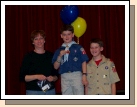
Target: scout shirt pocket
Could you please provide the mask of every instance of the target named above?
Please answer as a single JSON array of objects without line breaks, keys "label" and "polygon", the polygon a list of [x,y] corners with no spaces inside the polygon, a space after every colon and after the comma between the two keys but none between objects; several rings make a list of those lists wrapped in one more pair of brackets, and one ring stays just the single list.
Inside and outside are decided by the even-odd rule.
[{"label": "scout shirt pocket", "polygon": [[101,87],[103,88],[101,89],[105,91],[102,91],[102,93],[107,94],[111,94],[111,88],[110,75],[110,70],[109,72],[110,67],[106,64],[105,64],[101,67],[100,72],[100,77],[99,78]]},{"label": "scout shirt pocket", "polygon": [[111,86],[109,74],[105,73],[107,74],[103,74],[101,78],[103,79],[100,81],[102,89],[103,89],[102,92],[102,93],[107,94],[111,94]]},{"label": "scout shirt pocket", "polygon": [[89,85],[92,85],[94,82],[96,77],[95,76],[95,71],[94,73],[95,70],[89,65],[87,65],[87,79],[89,83]]},{"label": "scout shirt pocket", "polygon": [[106,64],[106,66],[103,66],[101,70],[100,68],[100,78],[99,76],[100,80],[101,83],[103,83],[101,84],[105,86],[110,85],[110,77],[109,68]]},{"label": "scout shirt pocket", "polygon": [[75,70],[73,71],[77,70],[81,70],[81,67],[80,58],[78,54],[77,50],[73,49],[75,50],[71,49],[70,48],[71,51],[69,57],[70,61],[69,59],[69,63],[70,63],[72,68],[71,69]]},{"label": "scout shirt pocket", "polygon": [[94,89],[96,86],[96,82],[95,69],[93,69],[88,63],[87,68],[87,77],[88,85],[87,94],[90,95],[94,93],[95,91],[95,89]]},{"label": "scout shirt pocket", "polygon": [[87,71],[87,79],[90,85],[91,83],[92,85],[93,79],[94,81],[94,76],[92,71]]}]

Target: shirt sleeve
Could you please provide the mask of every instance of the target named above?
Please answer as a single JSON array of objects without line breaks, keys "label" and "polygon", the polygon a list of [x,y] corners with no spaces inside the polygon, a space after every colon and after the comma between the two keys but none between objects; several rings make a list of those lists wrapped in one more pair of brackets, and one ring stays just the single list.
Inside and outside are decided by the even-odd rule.
[{"label": "shirt sleeve", "polygon": [[89,59],[84,48],[83,48],[81,45],[79,49],[80,53],[81,60],[82,64],[85,60],[87,63]]},{"label": "shirt sleeve", "polygon": [[25,81],[25,77],[27,74],[27,73],[29,66],[29,56],[27,55],[25,55],[23,59],[22,64],[20,68],[19,79],[21,81]]},{"label": "shirt sleeve", "polygon": [[58,50],[56,50],[54,54],[52,60],[53,65],[54,63],[57,59],[58,56],[60,52],[59,48]]},{"label": "shirt sleeve", "polygon": [[110,77],[111,83],[115,83],[119,81],[120,81],[120,79],[117,72],[115,65],[113,61],[110,61]]}]

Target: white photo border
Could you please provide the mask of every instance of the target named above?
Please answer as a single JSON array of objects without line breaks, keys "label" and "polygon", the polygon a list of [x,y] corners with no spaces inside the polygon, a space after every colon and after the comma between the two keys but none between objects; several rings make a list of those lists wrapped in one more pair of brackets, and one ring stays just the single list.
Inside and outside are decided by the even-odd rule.
[{"label": "white photo border", "polygon": [[[71,98],[76,99],[129,99],[129,64],[129,51],[130,53],[129,46],[129,39],[130,41],[129,34],[129,10],[130,6],[129,1],[1,1],[1,59],[2,57],[1,66],[1,99],[73,99]],[[31,95],[28,96],[24,95],[5,95],[5,58],[4,60],[5,56],[5,5],[45,5],[43,4],[48,5],[83,5],[118,5],[125,5],[125,63],[126,67],[125,72],[125,91],[125,95],[103,95],[99,96],[93,95],[81,95],[77,96],[73,95],[74,96],[66,95],[54,95],[46,97],[41,95],[37,95],[36,98],[34,94],[33,96]]]}]

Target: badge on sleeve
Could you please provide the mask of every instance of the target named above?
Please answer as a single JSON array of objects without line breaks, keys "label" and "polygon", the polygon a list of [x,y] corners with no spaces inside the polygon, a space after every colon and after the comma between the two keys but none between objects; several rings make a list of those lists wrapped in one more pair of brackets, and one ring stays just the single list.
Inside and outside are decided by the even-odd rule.
[{"label": "badge on sleeve", "polygon": [[86,54],[85,50],[84,49],[84,48],[79,49],[81,50],[82,54]]},{"label": "badge on sleeve", "polygon": [[112,66],[112,71],[115,72],[116,72],[116,67],[114,66]]},{"label": "badge on sleeve", "polygon": [[113,72],[117,72],[116,69],[114,62],[110,59],[110,60],[112,63],[111,67]]}]

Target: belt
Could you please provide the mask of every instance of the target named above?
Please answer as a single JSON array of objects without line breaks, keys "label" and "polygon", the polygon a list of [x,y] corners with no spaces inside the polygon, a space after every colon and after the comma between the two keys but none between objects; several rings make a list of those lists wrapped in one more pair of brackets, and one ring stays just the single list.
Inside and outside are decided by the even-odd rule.
[{"label": "belt", "polygon": [[64,73],[70,73],[77,72],[79,71],[68,71]]},{"label": "belt", "polygon": [[68,71],[65,73],[71,73],[75,71],[73,71]]}]

